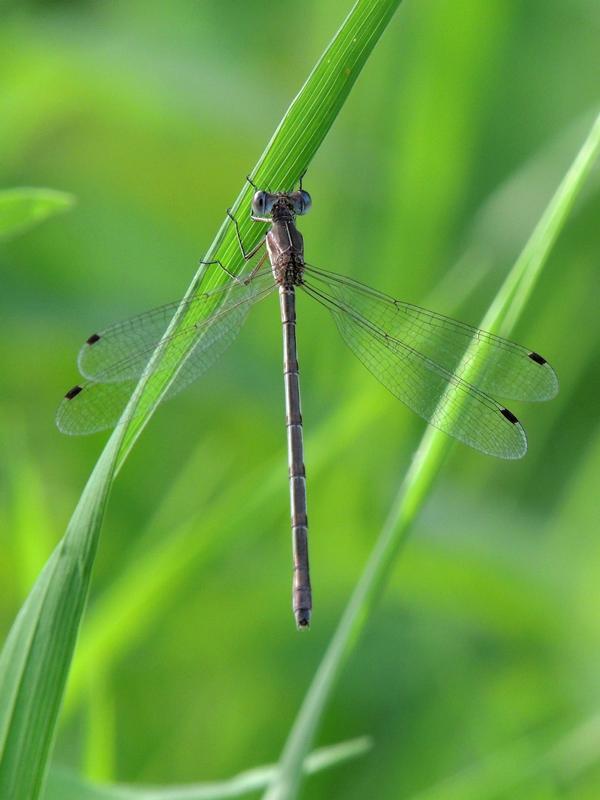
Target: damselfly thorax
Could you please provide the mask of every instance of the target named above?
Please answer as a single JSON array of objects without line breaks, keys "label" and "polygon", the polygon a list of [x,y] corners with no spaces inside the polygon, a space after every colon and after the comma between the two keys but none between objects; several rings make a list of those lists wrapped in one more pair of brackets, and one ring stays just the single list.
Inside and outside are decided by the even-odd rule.
[{"label": "damselfly thorax", "polygon": [[[274,277],[278,285],[288,288],[302,283],[302,276],[304,269],[304,244],[302,235],[296,226],[295,221],[295,213],[304,213],[310,206],[310,199],[307,192],[299,192],[294,195],[279,194],[274,195],[275,199],[271,207],[271,227],[266,236],[265,242]],[[269,194],[263,200],[259,195],[267,193],[257,193],[260,197],[255,199],[255,206],[269,206],[270,202]]]}]

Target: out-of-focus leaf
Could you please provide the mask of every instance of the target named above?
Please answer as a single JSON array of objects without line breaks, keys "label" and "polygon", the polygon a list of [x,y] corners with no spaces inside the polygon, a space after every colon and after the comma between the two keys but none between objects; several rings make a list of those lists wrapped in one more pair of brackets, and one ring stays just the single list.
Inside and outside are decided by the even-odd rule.
[{"label": "out-of-focus leaf", "polygon": [[63,192],[42,188],[16,188],[0,191],[0,239],[7,239],[32,227],[55,215],[63,212],[71,208],[75,201],[73,195]]},{"label": "out-of-focus leaf", "polygon": [[[117,785],[99,785],[85,781],[71,771],[59,768],[51,769],[43,800],[224,800],[243,796],[264,788],[273,777],[277,766],[269,765],[246,771],[228,780],[218,782],[166,787],[152,787]],[[363,755],[371,749],[371,741],[365,736],[316,750],[308,756],[303,765],[304,774],[310,775],[354,759]]]},{"label": "out-of-focus leaf", "polygon": [[494,800],[499,797],[512,797],[524,784],[534,786],[538,778],[543,782],[550,779],[554,785],[558,784],[565,791],[568,786],[575,783],[581,775],[595,766],[600,758],[600,716],[596,715],[575,727],[550,745],[545,741],[546,737],[532,735],[521,739],[505,749],[488,757],[412,796],[409,800]]}]

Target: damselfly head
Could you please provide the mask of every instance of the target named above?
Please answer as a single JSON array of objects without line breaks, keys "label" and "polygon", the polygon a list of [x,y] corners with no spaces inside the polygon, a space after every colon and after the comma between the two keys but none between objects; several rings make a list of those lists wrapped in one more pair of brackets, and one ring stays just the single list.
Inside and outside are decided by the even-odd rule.
[{"label": "damselfly head", "polygon": [[264,217],[274,213],[277,217],[277,212],[287,210],[291,211],[295,215],[302,215],[308,212],[312,204],[312,201],[309,193],[303,190],[299,190],[292,193],[273,193],[262,191],[257,191],[254,195],[252,202],[252,211],[254,216]]}]

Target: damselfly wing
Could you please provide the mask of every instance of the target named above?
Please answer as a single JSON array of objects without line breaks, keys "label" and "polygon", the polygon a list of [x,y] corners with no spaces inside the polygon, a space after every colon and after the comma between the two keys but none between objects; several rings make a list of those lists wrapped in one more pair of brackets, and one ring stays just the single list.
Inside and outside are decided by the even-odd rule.
[{"label": "damselfly wing", "polygon": [[[146,312],[90,336],[80,351],[78,366],[86,381],[68,391],[58,410],[57,425],[64,433],[85,434],[105,429],[148,410],[178,393],[205,372],[234,340],[252,306],[278,289],[284,348],[284,372],[294,566],[293,608],[298,628],[309,626],[312,603],[308,558],[308,524],[296,336],[296,288],[328,309],[344,341],[364,365],[394,396],[433,426],[482,453],[506,459],[522,458],[528,448],[525,432],[516,415],[503,404],[504,400],[542,401],[551,399],[558,391],[558,378],[547,360],[536,351],[442,315],[390,297],[359,282],[305,263],[303,240],[294,220],[309,210],[312,200],[301,184],[298,192],[255,192],[251,219],[271,224],[263,241],[249,252],[245,252],[236,218],[231,215],[244,259],[251,260],[264,244],[272,269],[261,268],[264,257],[246,276],[233,277],[220,289]],[[124,415],[141,374],[164,377],[154,394]]]}]

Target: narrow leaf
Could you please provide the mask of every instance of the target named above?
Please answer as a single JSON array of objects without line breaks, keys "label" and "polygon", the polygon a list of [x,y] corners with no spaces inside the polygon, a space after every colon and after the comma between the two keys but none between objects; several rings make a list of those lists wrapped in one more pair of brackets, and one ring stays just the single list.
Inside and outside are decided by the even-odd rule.
[{"label": "narrow leaf", "polygon": [[7,239],[30,228],[54,215],[69,209],[75,202],[74,197],[68,193],[42,188],[17,188],[0,191],[0,239]]},{"label": "narrow leaf", "polygon": [[[148,787],[117,784],[111,785],[99,785],[85,781],[69,770],[57,768],[51,768],[44,800],[224,800],[243,796],[264,788],[273,777],[276,766],[270,765],[246,771],[226,781],[179,786],[163,787]],[[309,755],[303,763],[303,770],[306,775],[314,774],[362,756],[371,749],[371,741],[366,737],[361,737],[317,750]]]},{"label": "narrow leaf", "polygon": [[[582,775],[596,767],[600,756],[600,715],[596,714],[572,729],[548,746],[544,735],[522,737],[500,751],[495,752],[412,796],[409,800],[465,800],[472,797],[478,800],[494,800],[499,797],[528,796],[523,794],[536,778],[543,782],[550,776],[568,797],[569,788],[577,786]],[[545,742],[539,742],[537,738],[543,738]]]}]

